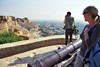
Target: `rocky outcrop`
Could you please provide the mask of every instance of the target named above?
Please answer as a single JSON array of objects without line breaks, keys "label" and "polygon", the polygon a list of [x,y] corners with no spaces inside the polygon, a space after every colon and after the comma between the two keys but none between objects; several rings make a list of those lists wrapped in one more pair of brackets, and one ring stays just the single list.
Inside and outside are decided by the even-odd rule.
[{"label": "rocky outcrop", "polygon": [[10,31],[14,32],[16,36],[21,37],[23,37],[25,39],[29,39],[38,37],[38,27],[39,29],[38,25],[34,24],[33,23],[29,21],[29,19],[25,17],[26,18],[20,19],[22,18],[16,18],[12,16],[0,16],[0,33],[1,33],[5,31]]}]

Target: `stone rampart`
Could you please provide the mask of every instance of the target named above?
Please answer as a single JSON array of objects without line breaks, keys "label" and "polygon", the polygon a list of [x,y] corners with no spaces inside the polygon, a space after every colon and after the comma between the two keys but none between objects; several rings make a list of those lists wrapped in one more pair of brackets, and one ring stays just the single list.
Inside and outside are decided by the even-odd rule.
[{"label": "stone rampart", "polygon": [[43,37],[35,39],[22,41],[19,42],[9,43],[1,45],[0,46],[0,58],[3,58],[13,55],[24,52],[30,50],[31,50],[42,47],[46,46],[59,45],[64,45],[65,41],[64,36],[62,35],[54,35],[56,36]]}]

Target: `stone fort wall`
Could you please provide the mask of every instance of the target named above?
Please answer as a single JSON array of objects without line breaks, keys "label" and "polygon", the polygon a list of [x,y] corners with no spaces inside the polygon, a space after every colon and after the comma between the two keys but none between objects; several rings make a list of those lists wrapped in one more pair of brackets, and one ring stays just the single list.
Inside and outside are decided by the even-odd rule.
[{"label": "stone fort wall", "polygon": [[54,35],[56,36],[43,37],[35,39],[28,40],[11,43],[7,43],[7,44],[0,45],[0,59],[3,58],[13,55],[20,53],[25,52],[29,50],[31,50],[42,47],[46,46],[59,45],[64,45],[65,41],[64,35]]}]

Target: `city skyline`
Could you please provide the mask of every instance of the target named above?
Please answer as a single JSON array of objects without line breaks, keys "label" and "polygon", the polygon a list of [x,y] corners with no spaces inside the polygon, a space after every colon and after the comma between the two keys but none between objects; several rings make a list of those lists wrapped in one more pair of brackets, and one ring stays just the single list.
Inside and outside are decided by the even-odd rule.
[{"label": "city skyline", "polygon": [[99,11],[99,16],[100,14],[100,3],[99,5],[100,1],[98,0],[88,0],[84,1],[80,0],[75,1],[71,0],[70,1],[68,0],[0,0],[0,15],[9,16],[13,16],[22,18],[26,17],[30,19],[31,20],[35,20],[33,19],[40,20],[63,20],[65,15],[66,15],[67,10],[68,11],[71,11],[72,12],[72,16],[76,19],[74,20],[84,20],[82,13],[82,12],[84,9],[86,7],[90,5],[96,6],[97,7]]}]

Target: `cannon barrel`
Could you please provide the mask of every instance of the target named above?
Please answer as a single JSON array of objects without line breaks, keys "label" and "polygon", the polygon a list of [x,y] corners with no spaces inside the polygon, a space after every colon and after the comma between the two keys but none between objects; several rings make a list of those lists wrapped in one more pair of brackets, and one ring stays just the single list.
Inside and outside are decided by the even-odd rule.
[{"label": "cannon barrel", "polygon": [[69,44],[69,46],[67,46],[56,51],[54,51],[48,55],[36,60],[31,63],[28,64],[27,67],[52,67],[56,64],[60,62],[64,59],[65,59],[68,54],[69,53],[74,51],[80,47],[82,42],[82,40],[80,39],[75,41],[74,42]]}]

